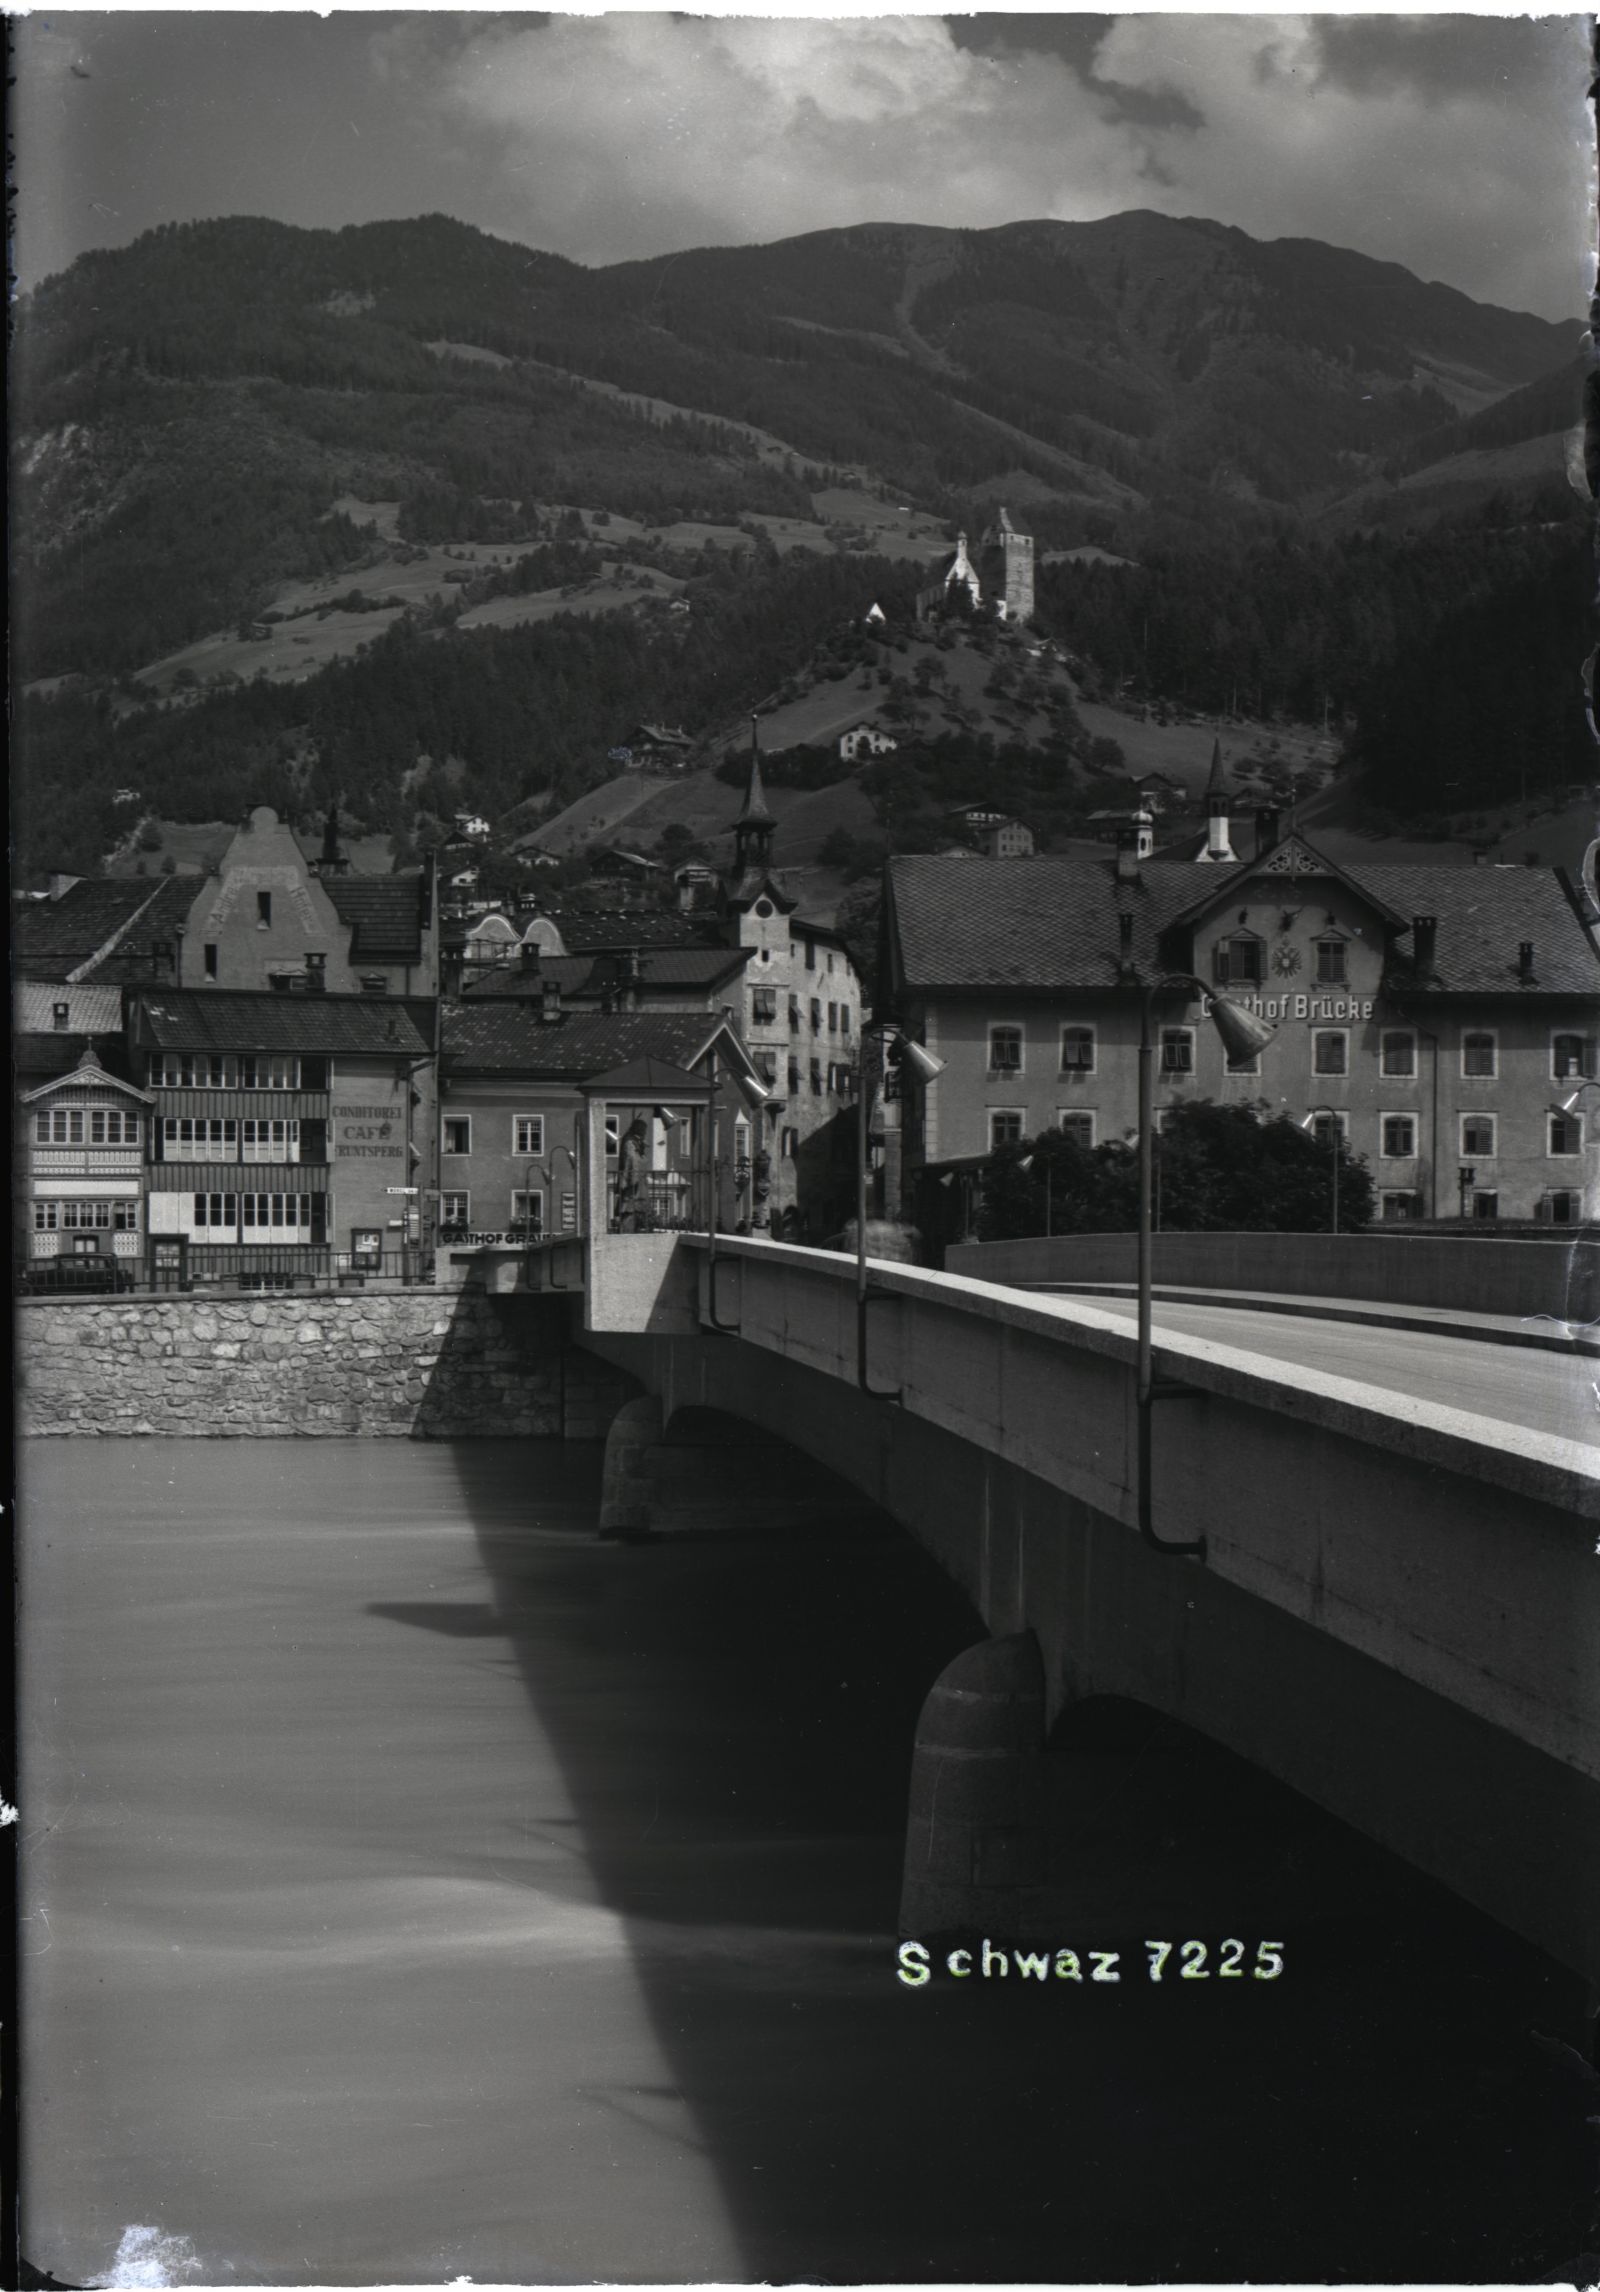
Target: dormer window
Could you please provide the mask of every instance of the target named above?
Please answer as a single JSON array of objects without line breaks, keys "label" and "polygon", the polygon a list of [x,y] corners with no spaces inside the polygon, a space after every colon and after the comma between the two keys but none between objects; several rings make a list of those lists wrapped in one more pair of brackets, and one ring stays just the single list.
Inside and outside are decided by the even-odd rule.
[{"label": "dormer window", "polygon": [[1259,985],[1265,977],[1265,944],[1257,935],[1247,932],[1238,932],[1218,942],[1214,950],[1214,978],[1218,984]]},{"label": "dormer window", "polygon": [[258,928],[267,929],[271,927],[272,919],[272,894],[268,891],[258,891],[256,895],[257,917]]},{"label": "dormer window", "polygon": [[52,1004],[52,1027],[56,1030],[66,1030],[70,1023],[70,1003],[58,1001]]}]

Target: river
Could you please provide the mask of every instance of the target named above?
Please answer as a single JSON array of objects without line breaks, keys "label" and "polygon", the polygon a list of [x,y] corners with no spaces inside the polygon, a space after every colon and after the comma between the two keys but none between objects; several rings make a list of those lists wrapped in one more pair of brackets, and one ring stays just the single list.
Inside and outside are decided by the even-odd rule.
[{"label": "river", "polygon": [[63,2283],[297,2284],[708,2281],[1500,2280],[1559,2268],[1593,2236],[1592,2097],[1560,2043],[1561,1986],[1537,1959],[1327,1822],[1202,1751],[1153,1763],[1124,1737],[1067,1730],[1057,1757],[1104,1814],[1138,1766],[1142,1829],[1201,1933],[1288,1931],[1285,1976],[1272,1984],[1151,1985],[1142,1975],[1149,1856],[1128,1855],[1110,1818],[1080,1825],[1086,1894],[1131,1946],[1122,1985],[896,1979],[894,1926],[911,1734],[923,1693],[977,1626],[926,1560],[885,1522],[600,1543],[597,1451],[546,1442],[33,1442],[22,1476],[24,2255]]}]

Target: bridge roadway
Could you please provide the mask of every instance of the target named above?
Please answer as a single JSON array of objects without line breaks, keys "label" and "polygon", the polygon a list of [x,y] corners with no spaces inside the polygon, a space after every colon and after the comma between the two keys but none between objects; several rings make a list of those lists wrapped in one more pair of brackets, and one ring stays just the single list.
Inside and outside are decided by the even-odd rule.
[{"label": "bridge roadway", "polygon": [[[791,1443],[877,1501],[931,1552],[1001,1642],[1038,1644],[1045,1725],[1095,1695],[1140,1701],[1262,1766],[1600,1985],[1600,1581],[1593,1566],[1600,1483],[1588,1359],[1206,1305],[1162,1305],[1157,1369],[1185,1391],[1157,1406],[1151,1490],[1155,1531],[1170,1542],[1207,1539],[1206,1564],[1155,1554],[1140,1539],[1131,1303],[1053,1296],[903,1265],[873,1264],[866,1393],[859,1390],[853,1265],[838,1255],[749,1239],[719,1238],[714,1301],[703,1239],[607,1235],[590,1239],[583,1344],[634,1374],[666,1431],[685,1409],[716,1408]],[[967,1882],[937,1899],[952,1924],[1038,1915],[1025,1885],[981,1876],[1004,1857],[973,1837]]]},{"label": "bridge roadway", "polygon": [[[1158,1299],[1154,1308],[1154,1329],[1212,1341],[1282,1365],[1292,1364],[1416,1398],[1563,1441],[1600,1447],[1599,1363],[1583,1356],[1435,1334],[1424,1328],[1371,1327],[1346,1319],[1321,1319],[1309,1312],[1292,1315],[1241,1307]],[[1095,1301],[1105,1311],[1131,1321],[1136,1310],[1132,1298],[1104,1297]]]}]

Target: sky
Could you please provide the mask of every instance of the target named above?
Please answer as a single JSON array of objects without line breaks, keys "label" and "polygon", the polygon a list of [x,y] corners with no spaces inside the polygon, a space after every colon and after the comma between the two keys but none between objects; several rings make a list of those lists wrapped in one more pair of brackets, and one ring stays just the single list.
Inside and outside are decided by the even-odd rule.
[{"label": "sky", "polygon": [[92,247],[121,245],[158,222],[245,213],[319,227],[443,211],[498,235],[598,265],[708,244],[751,243],[862,221],[915,221],[974,229],[1037,216],[1080,221],[1137,207],[1210,217],[1262,238],[1311,236],[1392,261],[1484,300],[1557,318],[1583,316],[1590,284],[1591,147],[1586,37],[1579,17],[996,14],[857,16],[423,13],[37,12],[13,18],[14,269],[24,290]]}]

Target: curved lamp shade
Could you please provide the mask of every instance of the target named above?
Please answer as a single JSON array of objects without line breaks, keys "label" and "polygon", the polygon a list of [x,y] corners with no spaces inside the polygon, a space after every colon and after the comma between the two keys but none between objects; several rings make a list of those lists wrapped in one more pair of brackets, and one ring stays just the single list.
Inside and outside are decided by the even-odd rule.
[{"label": "curved lamp shade", "polygon": [[1226,997],[1213,992],[1210,997],[1210,1016],[1222,1041],[1229,1063],[1244,1063],[1254,1058],[1271,1040],[1275,1031],[1273,1026]]},{"label": "curved lamp shade", "polygon": [[925,1047],[908,1036],[902,1035],[899,1039],[899,1046],[904,1064],[921,1084],[926,1085],[935,1080],[944,1070],[947,1062],[928,1051]]}]

